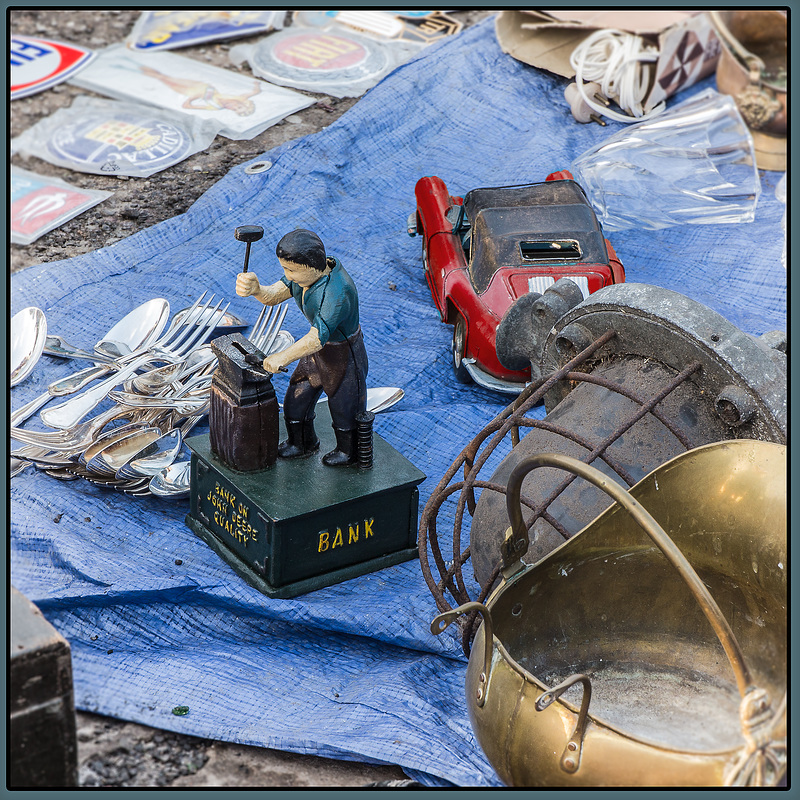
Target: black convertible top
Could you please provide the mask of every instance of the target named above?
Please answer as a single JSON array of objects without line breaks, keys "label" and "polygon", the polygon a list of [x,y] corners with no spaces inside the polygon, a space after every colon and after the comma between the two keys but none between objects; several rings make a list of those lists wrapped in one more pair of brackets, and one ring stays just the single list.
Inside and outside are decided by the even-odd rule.
[{"label": "black convertible top", "polygon": [[[583,190],[572,180],[562,180],[517,186],[473,189],[464,198],[464,209],[471,228],[473,254],[471,262],[471,277],[479,293],[486,290],[494,273],[501,267],[514,266],[537,267],[536,262],[522,257],[522,243],[561,242],[574,239],[579,244],[579,258],[574,252],[563,259],[576,263],[609,263],[602,230]],[[549,257],[548,264],[559,260]]]},{"label": "black convertible top", "polygon": [[469,191],[464,198],[464,206],[468,218],[472,223],[478,211],[488,208],[504,208],[549,205],[566,205],[581,204],[588,205],[588,201],[582,189],[574,180],[559,180],[513,186],[478,188]]}]

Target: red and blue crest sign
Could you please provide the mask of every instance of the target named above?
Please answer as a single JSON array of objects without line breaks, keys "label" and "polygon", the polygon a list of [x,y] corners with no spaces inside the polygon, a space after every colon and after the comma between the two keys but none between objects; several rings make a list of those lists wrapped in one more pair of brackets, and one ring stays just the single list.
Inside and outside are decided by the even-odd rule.
[{"label": "red and blue crest sign", "polygon": [[95,57],[95,53],[75,45],[24,36],[13,35],[10,40],[11,100],[27,96],[51,87],[68,79],[85,66]]}]

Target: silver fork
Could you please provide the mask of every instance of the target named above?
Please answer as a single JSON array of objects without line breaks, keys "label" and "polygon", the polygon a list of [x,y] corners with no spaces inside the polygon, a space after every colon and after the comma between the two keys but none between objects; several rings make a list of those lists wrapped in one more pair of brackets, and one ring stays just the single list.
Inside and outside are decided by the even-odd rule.
[{"label": "silver fork", "polygon": [[[288,309],[287,305],[284,303],[279,306],[264,307],[249,338],[250,340],[258,349],[267,354],[272,346],[284,320]],[[274,312],[277,308],[277,314]]]},{"label": "silver fork", "polygon": [[[156,367],[126,380],[123,386],[124,392],[129,394],[133,392],[143,396],[154,397],[170,396],[180,385],[179,381],[185,382],[186,378],[203,370],[201,374],[213,371],[218,364],[209,344],[205,344],[200,347],[192,349],[183,360]],[[249,337],[259,348],[264,344],[267,327],[273,318],[274,307],[263,306],[260,314]],[[120,399],[116,396],[122,392],[115,392],[109,395],[113,399]]]},{"label": "silver fork", "polygon": [[[150,398],[170,398],[184,396],[192,378],[191,386],[207,383],[217,366],[217,360],[214,356],[201,359],[190,368],[173,377],[148,395],[138,392],[142,396]],[[280,307],[263,307],[248,338],[259,350],[273,343],[287,312],[287,307],[284,305]],[[130,399],[133,405],[148,405],[147,400],[138,404],[131,394],[132,384],[128,381],[123,392],[111,392],[109,398],[124,402]],[[196,396],[202,394],[202,389],[191,392]],[[189,355],[199,351],[195,349]],[[186,358],[183,363],[188,364]],[[206,379],[197,381],[193,379]]]},{"label": "silver fork", "polygon": [[[151,346],[145,354],[141,355],[114,374],[85,392],[72,398],[64,403],[41,412],[40,417],[44,423],[51,427],[62,429],[68,429],[77,424],[107,396],[108,392],[121,383],[154,358],[173,360],[182,357],[201,338],[214,328],[227,310],[229,303],[220,312],[221,299],[204,325],[194,325],[197,317],[187,313],[186,320],[171,333]],[[187,325],[187,321],[195,330],[183,330]]]},{"label": "silver fork", "polygon": [[[113,391],[108,394],[110,399],[137,407],[187,409],[191,408],[191,401],[209,400],[210,386],[217,363],[217,359],[212,359],[200,364],[190,373],[186,373],[179,379],[175,379],[158,391],[150,395],[140,395],[127,391]],[[278,333],[287,312],[287,306],[276,307],[264,306],[248,338],[261,351],[268,352]]]},{"label": "silver fork", "polygon": [[[12,462],[12,477],[21,471],[38,457],[48,461],[65,460],[89,446],[110,421],[118,417],[127,416],[161,425],[165,432],[177,427],[181,420],[185,420],[182,426],[184,436],[204,418],[207,412],[207,404],[200,408],[196,407],[190,398],[186,406],[169,410],[137,408],[134,412],[132,407],[121,404],[83,423],[70,431],[35,432],[20,429],[12,430],[15,440],[29,444],[17,452],[22,458]],[[251,330],[248,338],[258,349],[268,353],[273,344],[287,313],[287,304],[279,306],[264,306]],[[155,345],[161,347],[166,344],[176,348],[186,344],[188,336],[178,338],[179,329],[185,324],[193,324],[203,314],[207,313],[214,296],[200,308],[204,292],[178,323],[174,322]],[[199,370],[201,375],[212,373],[216,366],[216,359]],[[196,385],[182,388],[197,397],[192,390]],[[135,352],[124,360],[137,357]],[[199,341],[199,337],[193,337],[193,342]],[[173,390],[181,388],[179,383]]]},{"label": "silver fork", "polygon": [[270,320],[275,308],[274,306],[266,306],[265,304],[262,308],[257,319],[250,332],[247,338],[252,342],[255,343],[258,338],[262,336],[267,324]]},{"label": "silver fork", "polygon": [[148,350],[155,355],[163,355],[170,361],[189,352],[196,343],[205,338],[209,331],[215,328],[226,312],[230,304],[226,304],[220,313],[219,308],[225,300],[221,299],[211,313],[207,313],[214,298],[213,294],[202,308],[192,307],[183,319],[172,332],[149,346]]}]

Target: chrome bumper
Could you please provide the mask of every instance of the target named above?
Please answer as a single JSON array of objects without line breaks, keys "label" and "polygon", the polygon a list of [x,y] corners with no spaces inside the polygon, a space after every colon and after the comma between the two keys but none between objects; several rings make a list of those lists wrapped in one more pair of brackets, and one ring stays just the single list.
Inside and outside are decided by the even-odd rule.
[{"label": "chrome bumper", "polygon": [[525,383],[521,383],[504,380],[491,375],[480,369],[472,358],[465,358],[461,361],[475,383],[484,388],[502,393],[517,396],[525,387]]}]

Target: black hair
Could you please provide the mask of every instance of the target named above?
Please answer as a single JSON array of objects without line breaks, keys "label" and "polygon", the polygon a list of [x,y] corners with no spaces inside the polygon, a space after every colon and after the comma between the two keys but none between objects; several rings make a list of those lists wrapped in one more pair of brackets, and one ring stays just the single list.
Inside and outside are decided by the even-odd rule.
[{"label": "black hair", "polygon": [[318,235],[307,229],[297,229],[283,236],[276,246],[276,255],[282,259],[323,272],[328,267],[334,267],[334,259],[327,257],[324,245]]}]

